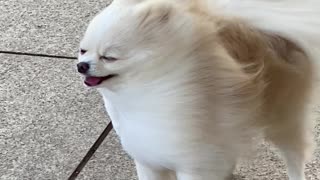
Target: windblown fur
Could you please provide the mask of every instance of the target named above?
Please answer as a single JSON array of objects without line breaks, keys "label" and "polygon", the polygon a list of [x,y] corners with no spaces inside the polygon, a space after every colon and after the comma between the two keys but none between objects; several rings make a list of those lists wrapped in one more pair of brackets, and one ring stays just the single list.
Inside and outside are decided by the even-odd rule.
[{"label": "windblown fur", "polygon": [[115,0],[110,6],[96,16],[89,25],[80,46],[82,52],[79,56],[79,61],[90,64],[90,69],[84,74],[87,79],[96,79],[113,74],[112,78],[105,80],[96,86],[103,97],[106,107],[124,148],[135,161],[140,180],[211,180],[228,178],[232,172],[239,158],[251,149],[255,144],[255,138],[262,135],[280,149],[287,164],[289,180],[304,180],[304,165],[311,151],[312,141],[309,128],[310,124],[307,118],[307,106],[312,87],[314,65],[317,61],[317,54],[320,46],[320,3],[314,0],[200,0]]}]

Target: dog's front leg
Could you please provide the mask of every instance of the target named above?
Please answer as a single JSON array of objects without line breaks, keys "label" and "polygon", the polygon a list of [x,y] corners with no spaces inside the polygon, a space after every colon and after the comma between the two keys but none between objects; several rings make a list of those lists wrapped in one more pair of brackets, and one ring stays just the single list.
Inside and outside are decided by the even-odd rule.
[{"label": "dog's front leg", "polygon": [[234,165],[230,164],[230,166],[226,166],[225,168],[222,168],[214,170],[214,169],[202,171],[196,170],[191,171],[187,172],[176,172],[177,180],[229,180],[233,179],[233,177],[232,173],[235,167],[235,163]]},{"label": "dog's front leg", "polygon": [[136,161],[135,161],[137,172],[139,179],[140,180],[176,180],[175,173],[169,170],[163,169],[157,169],[140,163]]},{"label": "dog's front leg", "polygon": [[217,174],[210,172],[211,173],[199,174],[194,174],[178,173],[177,175],[177,179],[180,180],[228,180],[232,177],[230,176],[221,176],[218,172]]}]

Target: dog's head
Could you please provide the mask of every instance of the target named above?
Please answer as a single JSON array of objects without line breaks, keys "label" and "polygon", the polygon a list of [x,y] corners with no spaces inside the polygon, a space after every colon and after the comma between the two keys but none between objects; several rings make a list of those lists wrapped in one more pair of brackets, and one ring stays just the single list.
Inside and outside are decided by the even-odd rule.
[{"label": "dog's head", "polygon": [[184,13],[173,4],[167,1],[139,0],[115,0],[112,4],[94,18],[90,23],[80,45],[79,56],[78,71],[85,76],[85,85],[92,87],[112,88],[127,85],[133,82],[140,82],[145,83],[169,74],[171,70],[179,68],[188,54],[188,49],[192,48],[193,32],[192,18]]}]

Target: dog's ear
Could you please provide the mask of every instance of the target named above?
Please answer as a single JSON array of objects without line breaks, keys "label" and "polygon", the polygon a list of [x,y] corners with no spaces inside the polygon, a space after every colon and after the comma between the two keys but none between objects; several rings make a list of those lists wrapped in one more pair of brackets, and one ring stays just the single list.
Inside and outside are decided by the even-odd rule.
[{"label": "dog's ear", "polygon": [[146,0],[113,0],[113,2],[118,2],[130,4],[136,4],[144,1],[148,1]]},{"label": "dog's ear", "polygon": [[139,28],[149,28],[147,29],[154,28],[159,28],[159,26],[163,26],[170,21],[171,18],[174,12],[174,8],[170,2],[152,1],[148,1],[148,2],[140,4],[138,8],[138,13],[139,25],[138,23]]}]

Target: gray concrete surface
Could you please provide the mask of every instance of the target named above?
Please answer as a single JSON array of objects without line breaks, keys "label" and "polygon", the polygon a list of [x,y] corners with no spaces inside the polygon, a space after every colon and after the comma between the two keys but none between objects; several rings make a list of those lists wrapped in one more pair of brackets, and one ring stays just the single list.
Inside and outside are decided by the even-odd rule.
[{"label": "gray concrete surface", "polygon": [[59,54],[70,55],[74,55],[77,51],[78,42],[88,22],[96,12],[110,3],[110,0],[46,0],[0,0],[0,47],[2,49],[21,51]]},{"label": "gray concrete surface", "polygon": [[[0,180],[7,180],[36,179],[61,180],[66,179],[105,127],[108,121],[100,96],[94,91],[83,87],[81,81],[74,68],[75,61],[70,60],[4,55],[0,54]],[[78,42],[88,22],[93,15],[109,3],[105,0],[73,0],[63,1],[53,0],[49,1],[35,0],[0,0],[0,49],[67,55],[72,56],[76,54]],[[117,136],[113,133],[106,140],[80,175],[79,179],[98,180],[133,180],[137,178],[132,161],[121,148]],[[276,150],[263,142],[259,147],[254,157],[242,163],[235,173],[235,179],[278,180],[286,179],[284,165]],[[320,96],[314,96],[316,103],[313,107],[312,117],[316,122],[315,132],[318,147],[311,162],[307,166],[307,180],[320,180]]]}]

